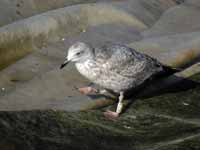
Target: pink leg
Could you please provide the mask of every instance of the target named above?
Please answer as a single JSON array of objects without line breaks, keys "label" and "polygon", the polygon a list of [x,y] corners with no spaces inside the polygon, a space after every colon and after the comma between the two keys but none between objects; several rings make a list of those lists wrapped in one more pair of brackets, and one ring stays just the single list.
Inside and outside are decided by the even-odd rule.
[{"label": "pink leg", "polygon": [[104,112],[104,116],[108,119],[112,120],[116,120],[119,116],[119,113],[112,111],[106,110],[108,111]]},{"label": "pink leg", "polygon": [[93,94],[98,92],[98,90],[92,87],[88,87],[90,86],[86,87],[78,88],[78,91],[82,93],[83,94],[87,94],[85,95],[89,94]]},{"label": "pink leg", "polygon": [[120,112],[121,113],[123,109],[123,103],[122,103],[124,96],[124,92],[120,92],[119,101],[117,107],[116,112],[110,111],[106,111],[104,114],[105,117],[112,120],[116,120],[119,116]]}]

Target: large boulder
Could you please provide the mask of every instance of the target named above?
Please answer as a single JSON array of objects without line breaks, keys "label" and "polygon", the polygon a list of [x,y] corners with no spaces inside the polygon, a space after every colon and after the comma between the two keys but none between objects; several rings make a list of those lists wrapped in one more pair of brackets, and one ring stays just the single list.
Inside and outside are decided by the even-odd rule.
[{"label": "large boulder", "polygon": [[[93,149],[104,149],[163,150],[187,150],[200,149],[200,126],[199,113],[200,105],[199,100],[200,94],[200,88],[199,84],[200,78],[199,74],[191,77],[186,81],[163,90],[158,89],[156,93],[151,93],[145,96],[143,95],[136,99],[132,99],[133,103],[129,105],[124,113],[115,121],[105,118],[102,112],[108,109],[114,110],[116,106],[110,106],[102,109],[88,110],[89,109],[105,106],[116,102],[102,95],[95,95],[85,96],[78,93],[76,88],[89,84],[89,81],[82,77],[75,69],[74,65],[70,65],[63,70],[59,69],[60,65],[64,60],[68,47],[76,41],[81,41],[88,42],[94,46],[99,46],[108,41],[126,44],[134,48],[150,55],[156,58],[165,64],[174,67],[181,67],[194,62],[199,53],[199,31],[198,24],[191,27],[185,23],[182,13],[189,14],[198,17],[199,9],[193,5],[199,1],[187,1],[185,4],[183,0],[136,0],[124,1],[114,0],[110,2],[97,1],[102,3],[73,5],[73,6],[63,7],[76,3],[84,1],[45,1],[33,0],[31,1],[21,1],[20,4],[16,4],[15,7],[24,8],[17,12],[18,16],[13,19],[18,21],[0,28],[0,67],[4,68],[0,73],[0,150],[39,150],[84,149],[88,150]],[[33,16],[32,15],[41,12],[63,6],[61,8]],[[191,18],[191,23],[197,23],[199,19]],[[175,18],[177,22],[169,23],[170,18]],[[2,3],[9,5],[10,1],[2,1]],[[19,19],[29,16],[33,17],[22,20]],[[184,22],[179,29],[179,21]],[[177,17],[173,14],[177,11]]]},{"label": "large boulder", "polygon": [[194,32],[199,30],[200,28],[200,23],[199,19],[200,11],[196,6],[197,5],[192,5],[187,3],[183,3],[183,4],[170,8],[164,13],[158,21],[154,24],[152,28],[143,32],[143,36],[148,37],[165,35],[170,34],[181,33]]},{"label": "large boulder", "polygon": [[[199,100],[200,86],[198,85],[190,89],[186,89],[182,92],[176,88],[173,93],[168,92],[149,98],[135,100],[135,101],[129,108],[118,120],[114,121],[108,120],[103,116],[101,111],[77,112],[55,111],[51,110],[47,111],[32,110],[26,111],[0,111],[0,148],[3,150],[24,150],[31,149],[35,150],[42,149],[50,150],[73,149],[83,149],[87,150],[94,149],[119,149],[144,150],[148,149],[163,150],[171,149],[172,150],[198,150],[200,147],[199,143],[200,137],[200,126],[199,113],[200,105]],[[199,75],[192,78],[198,81],[200,79]]]}]

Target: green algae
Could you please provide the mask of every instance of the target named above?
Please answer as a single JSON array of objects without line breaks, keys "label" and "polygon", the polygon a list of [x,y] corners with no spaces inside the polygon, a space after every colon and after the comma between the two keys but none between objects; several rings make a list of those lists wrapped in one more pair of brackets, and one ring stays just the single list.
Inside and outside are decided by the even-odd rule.
[{"label": "green algae", "polygon": [[[36,110],[24,111],[8,112],[0,111],[0,149],[5,150],[9,149],[10,150],[42,150],[83,149],[89,150],[96,149],[114,149],[118,150],[122,149],[145,150],[164,150],[169,149],[188,150],[199,149],[200,145],[199,144],[200,124],[199,115],[200,105],[199,101],[200,95],[199,96],[200,89],[199,84],[195,86],[181,90],[178,86],[176,91],[169,91],[147,98],[136,99],[125,113],[121,115],[119,119],[113,121],[106,119],[103,115],[102,110],[96,110],[84,112],[74,112],[76,113],[61,111],[46,110],[40,111]],[[23,45],[25,47],[19,47],[17,39],[7,50],[7,45],[2,47],[2,56],[4,50],[8,51],[14,48],[15,56],[19,49],[30,52],[33,45],[31,37],[30,39],[25,37],[24,39],[27,39]],[[70,25],[78,28],[71,33],[71,31],[66,31],[70,36],[77,32],[81,32],[85,27],[87,21],[83,22],[83,26],[79,26],[80,20],[78,19],[69,22]],[[38,44],[37,46],[42,47],[45,41],[48,36],[39,33],[38,37],[34,41]],[[198,81],[200,80],[200,75],[196,75],[190,79]],[[63,23],[62,21],[58,21],[60,27]],[[50,35],[54,34],[54,31],[50,30]],[[71,18],[73,16],[70,16],[65,19]],[[8,55],[12,57],[12,53]]]},{"label": "green algae", "polygon": [[[0,148],[3,147],[8,149],[10,145],[16,150],[35,149],[60,150],[68,148],[73,149],[84,149],[88,150],[93,149],[115,149],[119,150],[123,149],[142,150],[155,150],[176,149],[180,150],[184,149],[191,150],[199,148],[200,126],[199,113],[200,107],[199,103],[200,91],[200,86],[198,84],[194,86],[183,89],[185,90],[177,89],[174,91],[169,91],[147,98],[136,99],[130,106],[127,111],[120,116],[117,120],[113,121],[104,117],[103,112],[105,110],[95,110],[80,112],[73,112],[46,110],[40,111],[38,110],[7,112],[0,111]],[[199,75],[196,75],[190,78],[192,79],[198,81]]]},{"label": "green algae", "polygon": [[[200,133],[200,124],[196,122],[190,122],[190,119],[182,117],[182,121],[180,114],[176,119],[173,114],[168,114],[169,118],[161,114],[159,108],[157,112],[149,111],[149,104],[153,104],[153,101],[148,101],[144,102],[137,102],[124,114],[116,121],[110,121],[103,116],[101,110],[97,111],[79,112],[73,113],[61,111],[37,111],[15,112],[0,112],[0,128],[6,130],[0,130],[0,135],[5,135],[0,138],[4,138],[4,143],[9,143],[10,138],[16,149],[34,148],[59,149],[71,148],[72,149],[125,149],[123,148],[143,150],[150,149],[165,149],[168,147],[175,147],[179,150],[186,141],[186,143],[192,140],[192,142],[197,144],[190,144],[191,150],[193,149],[193,146],[198,147],[197,141]],[[167,98],[174,98],[172,97],[178,93],[167,94]],[[157,98],[154,103],[159,104]],[[148,105],[148,109],[145,109],[144,105]],[[189,113],[182,111],[182,115]],[[196,88],[192,91],[197,91],[200,89]],[[188,90],[186,94],[190,93],[192,90]],[[187,97],[183,97],[183,99],[187,99]],[[169,105],[165,105],[170,109]],[[176,114],[174,109],[173,113]],[[143,101],[142,99],[137,101]]]}]

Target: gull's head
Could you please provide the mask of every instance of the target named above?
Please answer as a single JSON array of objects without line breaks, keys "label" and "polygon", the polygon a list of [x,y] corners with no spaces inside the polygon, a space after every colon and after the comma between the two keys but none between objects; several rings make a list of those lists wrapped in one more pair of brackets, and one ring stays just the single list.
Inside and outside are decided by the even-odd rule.
[{"label": "gull's head", "polygon": [[81,42],[76,42],[76,43],[69,47],[67,57],[66,57],[64,62],[61,66],[60,68],[62,69],[65,66],[70,62],[82,62],[88,59],[92,56],[92,49],[88,44]]}]

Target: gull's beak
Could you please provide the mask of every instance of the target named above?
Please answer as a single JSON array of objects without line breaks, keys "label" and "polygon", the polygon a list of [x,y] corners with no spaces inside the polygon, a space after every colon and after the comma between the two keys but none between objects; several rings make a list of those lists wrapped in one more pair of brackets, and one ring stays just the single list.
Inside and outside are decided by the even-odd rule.
[{"label": "gull's beak", "polygon": [[63,64],[61,64],[60,69],[64,68],[70,61],[69,60],[65,60]]}]

